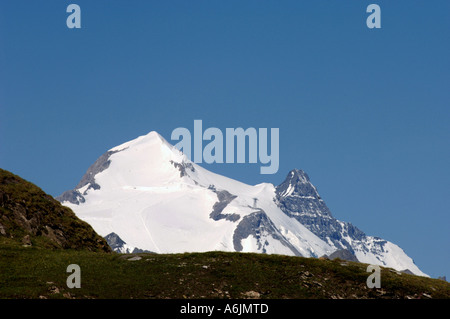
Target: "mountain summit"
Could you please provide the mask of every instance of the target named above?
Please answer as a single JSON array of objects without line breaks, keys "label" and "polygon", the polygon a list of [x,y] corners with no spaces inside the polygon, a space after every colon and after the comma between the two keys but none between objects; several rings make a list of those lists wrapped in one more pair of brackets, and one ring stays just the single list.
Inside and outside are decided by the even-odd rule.
[{"label": "mountain summit", "polygon": [[290,171],[284,182],[277,186],[267,183],[252,186],[211,172],[190,161],[187,157],[156,132],[150,133],[115,147],[103,154],[87,171],[76,188],[65,192],[57,199],[74,211],[78,217],[92,225],[96,232],[104,237],[113,234],[115,251],[123,252],[138,249],[159,253],[223,251],[253,252],[314,257],[329,255],[338,250],[346,250],[361,262],[380,265],[400,270],[409,270],[415,274],[425,276],[400,247],[386,240],[366,235],[353,225],[335,219],[305,172],[297,169]]}]

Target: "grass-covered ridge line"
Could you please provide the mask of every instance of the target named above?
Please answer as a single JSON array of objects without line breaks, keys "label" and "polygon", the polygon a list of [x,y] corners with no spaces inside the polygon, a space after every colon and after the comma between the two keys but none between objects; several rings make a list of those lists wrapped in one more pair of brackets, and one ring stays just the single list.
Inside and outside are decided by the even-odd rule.
[{"label": "grass-covered ridge line", "polygon": [[[381,289],[370,289],[366,287],[366,280],[369,274],[366,270],[366,264],[337,260],[322,260],[311,258],[295,257],[249,253],[231,253],[219,252],[176,254],[142,254],[132,255],[108,254],[97,252],[69,250],[52,250],[33,248],[26,248],[15,245],[2,244],[0,248],[0,298],[118,298],[122,299],[135,298],[269,298],[273,299],[292,298],[450,298],[450,284],[444,281],[400,273],[391,269],[381,268]],[[66,280],[70,273],[66,273],[66,269],[69,264],[78,264],[81,268],[81,289],[69,289],[66,285]],[[130,261],[133,256],[140,260]]]},{"label": "grass-covered ridge line", "polygon": [[104,239],[96,233],[90,225],[78,218],[70,208],[63,206],[51,196],[47,194],[37,186],[8,171],[0,169],[0,241],[7,239],[29,245],[52,249],[83,249],[95,251],[111,251]]}]

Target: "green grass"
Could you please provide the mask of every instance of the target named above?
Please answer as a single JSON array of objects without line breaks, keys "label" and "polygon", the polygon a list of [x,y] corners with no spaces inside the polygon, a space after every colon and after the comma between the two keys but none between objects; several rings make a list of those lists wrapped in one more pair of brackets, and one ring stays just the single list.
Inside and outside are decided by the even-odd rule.
[{"label": "green grass", "polygon": [[[368,289],[366,285],[367,273],[365,264],[276,255],[265,255],[249,253],[230,253],[218,252],[179,254],[150,254],[122,255],[110,253],[70,250],[51,250],[32,247],[20,247],[13,243],[2,242],[0,246],[0,298],[124,298],[244,298],[249,291],[257,292],[260,298],[426,298],[450,298],[450,284],[444,281],[405,274],[399,274],[391,269],[381,268],[381,289]],[[65,272],[68,264],[78,264],[81,268],[81,289],[69,289],[66,285],[66,279],[70,274]],[[135,256],[142,257],[137,261],[128,261]]]}]

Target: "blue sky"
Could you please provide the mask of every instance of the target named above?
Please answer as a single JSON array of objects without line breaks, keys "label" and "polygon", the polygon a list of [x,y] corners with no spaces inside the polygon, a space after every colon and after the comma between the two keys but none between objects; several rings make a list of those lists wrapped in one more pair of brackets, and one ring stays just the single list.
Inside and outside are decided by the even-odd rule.
[{"label": "blue sky", "polygon": [[[280,168],[276,175],[259,175],[260,164],[216,164],[203,166],[213,171],[252,184],[263,182],[281,183],[291,169],[298,168],[306,171],[336,218],[351,222],[369,235],[375,235],[399,244],[424,272],[434,277],[450,274],[449,232],[450,182],[450,38],[449,1],[368,1],[112,1],[1,1],[0,9],[0,166],[33,182],[54,196],[75,186],[90,165],[109,148],[154,130],[169,140],[172,130],[178,127],[193,129],[194,119],[201,119],[205,127],[280,128]],[[366,8],[372,2],[381,6],[382,29],[371,30],[366,27]],[[71,2],[81,6],[82,29],[68,29],[66,8]]]}]

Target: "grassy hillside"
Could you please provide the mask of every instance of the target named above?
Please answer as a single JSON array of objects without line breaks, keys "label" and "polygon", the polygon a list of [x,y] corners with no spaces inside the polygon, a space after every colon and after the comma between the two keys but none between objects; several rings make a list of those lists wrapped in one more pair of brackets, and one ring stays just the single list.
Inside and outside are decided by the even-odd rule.
[{"label": "grassy hillside", "polygon": [[[218,252],[162,255],[152,254],[123,255],[84,251],[29,248],[4,243],[0,248],[0,298],[180,298],[340,298],[450,298],[450,284],[440,280],[399,273],[391,269],[381,268],[381,289],[367,289],[366,284],[367,275],[366,270],[367,265],[339,260],[323,260],[308,258],[246,253],[230,253]],[[69,264],[78,264],[81,269],[81,288],[69,289],[66,285],[67,276],[66,269]]]},{"label": "grassy hillside", "polygon": [[83,249],[95,251],[111,251],[104,239],[96,233],[90,225],[76,217],[72,210],[63,206],[51,196],[47,194],[35,185],[5,170],[0,169],[0,241],[14,241],[25,245],[56,249]]}]

